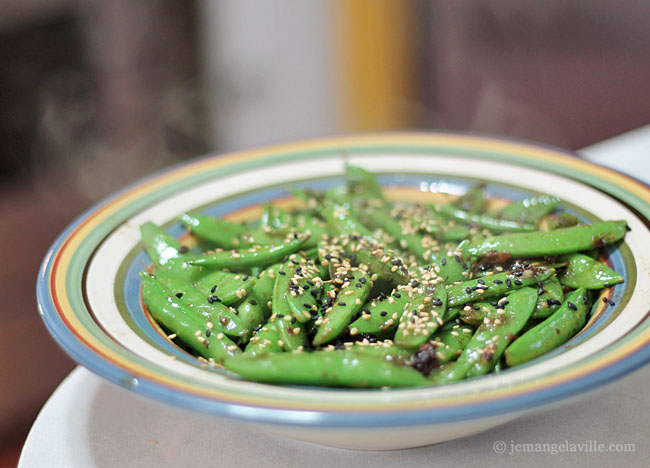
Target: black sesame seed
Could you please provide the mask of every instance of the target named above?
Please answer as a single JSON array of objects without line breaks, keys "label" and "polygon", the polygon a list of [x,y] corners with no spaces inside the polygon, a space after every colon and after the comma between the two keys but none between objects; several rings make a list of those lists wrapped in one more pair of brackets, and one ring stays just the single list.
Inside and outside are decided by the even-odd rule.
[{"label": "black sesame seed", "polygon": [[509,278],[507,279],[506,279],[505,283],[508,288],[510,288],[512,286],[512,282]]},{"label": "black sesame seed", "polygon": [[286,276],[286,272],[282,271],[278,271],[279,274],[284,276],[285,274]]},{"label": "black sesame seed", "polygon": [[341,306],[346,306],[346,303],[344,302],[339,302],[338,305]]},{"label": "black sesame seed", "polygon": [[366,278],[364,277],[363,277],[359,279],[359,282],[363,284],[367,283],[366,282]]},{"label": "black sesame seed", "polygon": [[242,279],[242,281],[247,281],[249,279],[249,275],[247,273]]},{"label": "black sesame seed", "polygon": [[390,262],[393,265],[400,265],[401,261],[400,259],[395,259]]},{"label": "black sesame seed", "polygon": [[255,299],[251,299],[249,302],[250,304],[254,306],[258,304],[256,300]]},{"label": "black sesame seed", "polygon": [[568,309],[569,308],[573,310],[577,310],[577,306],[573,303],[571,302],[567,302]]},{"label": "black sesame seed", "polygon": [[183,293],[181,292],[177,293],[176,292],[175,296],[180,299],[181,298],[183,297]]},{"label": "black sesame seed", "polygon": [[602,300],[604,303],[608,303],[608,298],[604,297],[603,296]]},{"label": "black sesame seed", "polygon": [[211,331],[210,329],[206,329],[205,335],[206,337],[210,337],[211,335]]},{"label": "black sesame seed", "polygon": [[215,285],[211,288],[210,292],[213,293],[215,292],[218,286],[216,285]]},{"label": "black sesame seed", "polygon": [[209,303],[220,302],[221,300],[217,297],[219,296],[212,295],[207,298],[207,299]]},{"label": "black sesame seed", "polygon": [[492,282],[495,284],[501,284],[504,282],[498,279],[496,279]]},{"label": "black sesame seed", "polygon": [[481,279],[479,279],[478,278],[477,283],[481,285],[485,285],[485,281]]},{"label": "black sesame seed", "polygon": [[380,316],[384,317],[385,315],[386,317],[387,313],[386,311],[382,311],[381,313],[380,311]]},{"label": "black sesame seed", "polygon": [[523,284],[521,280],[517,279],[515,279],[514,282],[515,285],[520,286]]},{"label": "black sesame seed", "polygon": [[278,318],[283,318],[284,316],[284,314],[279,313],[275,316]]},{"label": "black sesame seed", "polygon": [[609,300],[608,303],[609,306],[615,306],[615,302],[611,300]]},{"label": "black sesame seed", "polygon": [[318,298],[318,291],[316,290],[311,290],[310,293],[314,298]]},{"label": "black sesame seed", "polygon": [[182,244],[178,250],[179,253],[183,254],[188,252],[190,247],[183,245]]},{"label": "black sesame seed", "polygon": [[444,257],[441,261],[441,265],[444,266],[446,265],[447,261],[446,257],[445,259]]},{"label": "black sesame seed", "polygon": [[401,298],[401,294],[400,294],[396,292],[391,295],[396,298]]},{"label": "black sesame seed", "polygon": [[465,291],[467,294],[471,294],[472,290],[470,287],[467,287],[465,290]]},{"label": "black sesame seed", "polygon": [[307,303],[303,303],[303,307],[307,308],[307,309],[311,308],[311,305]]}]

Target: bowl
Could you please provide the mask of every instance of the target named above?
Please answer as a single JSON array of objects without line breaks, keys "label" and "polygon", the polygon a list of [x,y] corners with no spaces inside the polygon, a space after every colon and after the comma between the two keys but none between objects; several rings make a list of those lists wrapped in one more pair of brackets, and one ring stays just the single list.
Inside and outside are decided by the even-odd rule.
[{"label": "bowl", "polygon": [[[52,336],[73,359],[108,381],[149,398],[196,411],[261,426],[281,435],[332,446],[361,449],[391,449],[421,446],[472,434],[593,390],[641,366],[650,359],[650,260],[646,249],[650,242],[650,189],[634,179],[584,161],[562,150],[515,141],[460,134],[419,133],[352,136],[303,142],[199,159],[161,172],[123,190],[83,214],[58,237],[43,261],[37,284],[39,310]],[[288,186],[322,189],[341,183],[345,162],[370,169],[393,198],[423,196],[436,192],[459,194],[478,181],[486,182],[486,192],[493,197],[515,199],[544,192],[562,198],[562,208],[587,221],[625,219],[631,229],[622,245],[608,250],[610,265],[625,277],[625,282],[602,293],[617,305],[595,304],[586,328],[563,346],[538,359],[504,372],[444,386],[412,389],[362,390],[267,385],[232,379],[217,369],[210,369],[168,340],[141,307],[139,272],[150,263],[140,243],[139,225],[149,220],[161,225],[178,237],[185,233],[176,219],[183,211],[194,210],[239,220],[256,215],[262,202],[289,198]]]}]

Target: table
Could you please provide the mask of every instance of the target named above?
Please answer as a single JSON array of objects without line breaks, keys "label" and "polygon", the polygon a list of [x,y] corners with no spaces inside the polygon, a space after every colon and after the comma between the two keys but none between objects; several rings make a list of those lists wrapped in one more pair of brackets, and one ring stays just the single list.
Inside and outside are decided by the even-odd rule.
[{"label": "table", "polygon": [[[286,467],[290,466],[329,467],[450,466],[481,467],[498,465],[503,468],[525,465],[529,467],[566,466],[646,466],[650,456],[650,444],[645,443],[650,430],[650,420],[646,413],[650,400],[647,384],[650,379],[650,365],[579,400],[564,403],[477,435],[428,447],[388,452],[366,452],[334,449],[278,437],[241,423],[212,418],[149,400],[107,382],[83,368],[77,368],[61,383],[40,412],[25,443],[19,464],[19,468],[62,467],[178,467],[189,466]],[[586,158],[650,181],[650,126],[583,149],[580,153]]]}]

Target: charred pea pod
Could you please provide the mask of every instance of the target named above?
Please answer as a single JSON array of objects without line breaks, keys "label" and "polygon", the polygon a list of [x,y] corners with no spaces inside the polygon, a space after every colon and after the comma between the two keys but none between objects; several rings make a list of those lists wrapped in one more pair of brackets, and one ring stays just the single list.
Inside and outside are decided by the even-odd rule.
[{"label": "charred pea pod", "polygon": [[263,267],[277,262],[286,256],[298,251],[308,238],[308,236],[299,234],[295,234],[292,238],[280,244],[248,249],[224,251],[202,256],[189,258],[185,261],[192,265],[203,266],[215,268],[228,269],[232,271],[244,271],[253,267]]},{"label": "charred pea pod", "polygon": [[586,289],[581,287],[568,295],[561,307],[545,320],[526,332],[512,343],[506,350],[505,356],[508,366],[515,366],[533,359],[551,351],[567,341],[583,328],[585,323],[589,304]]},{"label": "charred pea pod", "polygon": [[624,277],[617,273],[605,264],[586,255],[580,254],[573,254],[567,257],[569,263],[563,274],[559,276],[560,283],[571,288],[600,289],[624,282]]},{"label": "charred pea pod", "polygon": [[185,213],[178,218],[191,232],[200,238],[213,243],[219,247],[227,249],[232,249],[244,246],[240,238],[246,231],[245,227],[239,224],[230,222],[220,218],[194,213]]},{"label": "charred pea pod", "polygon": [[454,362],[445,364],[433,372],[429,378],[431,382],[440,384],[457,381],[467,377],[473,377],[486,374],[490,371],[508,346],[524,326],[532,314],[537,300],[537,291],[531,288],[523,288],[510,295],[507,304],[502,308],[497,308],[495,313],[487,316],[474,334],[458,359]]},{"label": "charred pea pod", "polygon": [[438,213],[448,218],[467,223],[476,225],[493,231],[504,232],[524,232],[535,231],[535,226],[531,224],[496,218],[486,215],[474,214],[461,210],[449,205],[440,205],[435,208]]},{"label": "charred pea pod", "polygon": [[403,314],[394,339],[396,345],[409,349],[416,348],[428,341],[429,337],[436,331],[438,327],[444,323],[443,319],[447,306],[447,292],[444,284],[439,283],[431,286],[422,284],[412,290],[412,294]]},{"label": "charred pea pod", "polygon": [[372,285],[369,277],[361,271],[350,271],[347,278],[340,288],[333,305],[327,309],[325,315],[316,321],[317,328],[317,332],[313,340],[314,346],[318,346],[336,339],[346,328],[351,323],[352,319],[361,309],[369,296]]},{"label": "charred pea pod", "polygon": [[253,356],[243,354],[225,360],[225,367],[245,379],[267,383],[312,385],[321,386],[368,387],[411,387],[427,385],[426,379],[417,371],[409,367],[399,365],[351,350],[323,351],[268,354]]},{"label": "charred pea pod", "polygon": [[467,250],[469,254],[477,256],[490,256],[505,255],[517,258],[552,256],[577,252],[614,243],[623,238],[626,232],[627,225],[625,221],[606,221],[587,225],[562,228],[546,232],[521,233],[507,234],[485,239],[467,246]]},{"label": "charred pea pod", "polygon": [[535,310],[532,316],[533,319],[542,319],[547,317],[557,310],[560,305],[564,302],[564,294],[562,286],[555,275],[544,282],[538,288],[538,293],[539,295]]},{"label": "charred pea pod", "polygon": [[547,269],[543,267],[534,268],[530,268],[517,271],[496,274],[480,278],[449,286],[447,290],[448,296],[448,306],[454,306],[463,305],[471,302],[475,302],[488,297],[501,296],[510,291],[532,285],[536,285],[538,281],[542,282],[548,279],[555,273],[555,269]]},{"label": "charred pea pod", "polygon": [[507,206],[499,213],[502,218],[517,221],[523,223],[536,224],[540,219],[554,211],[560,201],[558,197],[544,195],[527,198],[512,203]]},{"label": "charred pea pod", "polygon": [[198,354],[206,359],[219,363],[227,356],[231,356],[240,352],[238,346],[224,335],[224,333],[215,328],[209,317],[198,315],[181,303],[175,295],[169,293],[162,284],[147,272],[142,272],[140,276],[142,280],[142,297],[149,311],[155,320]]}]

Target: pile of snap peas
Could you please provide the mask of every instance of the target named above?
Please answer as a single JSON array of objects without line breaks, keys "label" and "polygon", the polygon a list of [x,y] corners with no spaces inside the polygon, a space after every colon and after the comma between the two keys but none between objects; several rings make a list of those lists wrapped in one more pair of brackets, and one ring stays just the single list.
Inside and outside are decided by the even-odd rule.
[{"label": "pile of snap peas", "polygon": [[191,249],[150,221],[140,227],[143,244],[154,265],[141,273],[143,301],[148,311],[170,339],[197,357],[205,367],[225,368],[236,378],[267,383],[351,387],[409,387],[444,384],[496,372],[530,361],[562,345],[583,328],[601,291],[625,280],[599,259],[601,247],[622,241],[628,228],[624,221],[608,221],[583,224],[576,216],[559,211],[559,198],[543,195],[512,202],[494,210],[480,183],[449,203],[400,203],[387,201],[373,174],[349,164],[345,171],[346,183],[322,193],[291,189],[303,207],[289,212],[267,203],[258,222],[236,223],[198,213],[185,213],[179,218],[202,247]]}]

